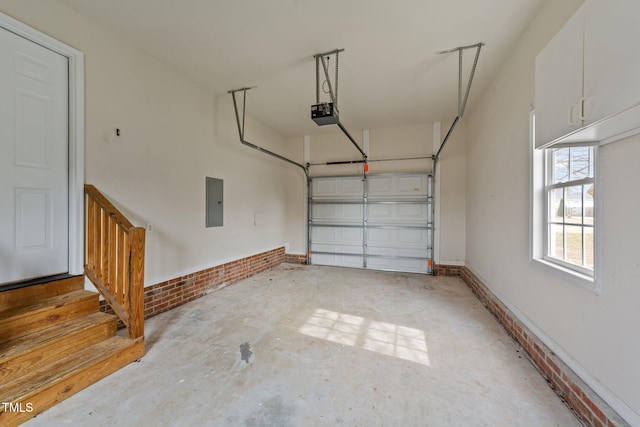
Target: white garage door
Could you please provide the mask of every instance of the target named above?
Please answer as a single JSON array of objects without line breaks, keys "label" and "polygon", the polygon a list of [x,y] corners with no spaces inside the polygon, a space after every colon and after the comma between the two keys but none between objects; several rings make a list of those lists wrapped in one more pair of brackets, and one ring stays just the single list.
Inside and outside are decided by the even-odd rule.
[{"label": "white garage door", "polygon": [[362,176],[316,177],[311,179],[310,230],[310,245],[312,264],[354,267],[409,272],[432,273],[432,250],[431,246],[432,220],[431,174],[425,173],[404,173],[400,174],[371,174],[364,180]]}]

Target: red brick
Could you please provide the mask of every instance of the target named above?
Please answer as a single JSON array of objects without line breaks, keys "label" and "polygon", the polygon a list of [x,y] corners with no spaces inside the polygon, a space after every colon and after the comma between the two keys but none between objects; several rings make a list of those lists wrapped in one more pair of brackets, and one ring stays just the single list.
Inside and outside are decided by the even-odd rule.
[{"label": "red brick", "polygon": [[590,399],[589,398],[585,398],[584,400],[594,417],[593,419],[598,421],[602,423],[603,424],[607,422],[607,418],[600,408]]},{"label": "red brick", "polygon": [[543,349],[535,342],[533,342],[533,348],[536,354],[540,356],[543,360],[545,357],[545,353]]},{"label": "red brick", "polygon": [[549,366],[545,361],[544,359],[539,359],[535,361],[540,370],[544,375],[545,378],[547,379],[551,377],[553,373],[552,369]]},{"label": "red brick", "polygon": [[581,388],[573,382],[569,382],[569,384],[568,384],[572,391],[576,396],[578,398],[584,402],[586,403],[587,399],[585,397]]},{"label": "red brick", "polygon": [[560,374],[560,369],[555,361],[551,358],[550,358],[548,354],[545,357],[545,361],[546,363],[549,367],[551,371],[557,374]]},{"label": "red brick", "polygon": [[155,311],[156,311],[160,310],[168,305],[168,304],[169,303],[166,302],[156,305],[153,307]]},{"label": "red brick", "polygon": [[[287,256],[283,247],[274,250],[252,256],[184,275],[147,287],[144,292],[145,304],[145,317],[150,317],[197,298],[209,291],[217,289],[246,278],[275,266],[285,261]],[[306,258],[303,254],[297,257],[301,263],[305,263]],[[109,309],[106,303],[101,303],[101,310],[105,311]]]},{"label": "red brick", "polygon": [[592,422],[593,427],[606,427],[606,419],[604,423],[597,419],[598,418],[594,418],[593,417]]},{"label": "red brick", "polygon": [[575,412],[581,417],[586,420],[591,418],[590,413],[583,401],[576,395],[571,392],[566,398],[566,400]]},{"label": "red brick", "polygon": [[555,386],[556,390],[560,391],[562,396],[566,398],[570,393],[570,389],[567,385],[557,374],[553,373],[552,374],[552,375],[549,379],[554,386]]}]

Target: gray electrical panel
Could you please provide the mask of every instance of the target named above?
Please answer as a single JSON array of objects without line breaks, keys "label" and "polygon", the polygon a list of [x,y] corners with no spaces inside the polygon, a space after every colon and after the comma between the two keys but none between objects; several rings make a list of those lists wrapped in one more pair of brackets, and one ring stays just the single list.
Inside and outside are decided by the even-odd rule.
[{"label": "gray electrical panel", "polygon": [[214,227],[223,226],[223,180],[221,179],[206,177],[206,227]]}]

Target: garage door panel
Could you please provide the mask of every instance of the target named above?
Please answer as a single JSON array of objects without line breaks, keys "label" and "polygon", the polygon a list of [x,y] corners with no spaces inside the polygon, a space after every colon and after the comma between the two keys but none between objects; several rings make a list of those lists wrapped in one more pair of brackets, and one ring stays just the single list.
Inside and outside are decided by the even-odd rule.
[{"label": "garage door panel", "polygon": [[427,230],[401,229],[396,231],[397,233],[395,237],[394,243],[397,243],[403,245],[413,244],[423,246],[427,245]]},{"label": "garage door panel", "polygon": [[396,218],[400,220],[411,220],[426,221],[427,215],[427,204],[401,204],[396,206],[397,210]]},{"label": "garage door panel", "polygon": [[409,247],[426,248],[428,245],[428,235],[427,230],[413,229],[380,229],[372,228],[368,230],[367,237],[368,237],[367,242],[368,246],[373,247],[377,246],[382,247]]},{"label": "garage door panel", "polygon": [[393,230],[387,229],[368,229],[367,238],[367,245],[384,244],[393,241]]},{"label": "garage door panel", "polygon": [[363,185],[362,178],[356,177],[343,177],[339,178],[333,177],[326,177],[321,178],[314,178],[312,181],[312,197],[315,199],[349,198],[361,198],[363,193]]},{"label": "garage door panel", "polygon": [[426,260],[400,259],[393,259],[369,257],[367,261],[367,267],[373,269],[388,270],[421,273],[427,273],[428,271]]},{"label": "garage door panel", "polygon": [[352,222],[361,223],[363,218],[363,206],[354,204],[317,204],[312,207],[312,220],[324,222],[346,222],[350,223]]},{"label": "garage door panel", "polygon": [[363,183],[362,179],[358,178],[350,178],[342,180],[341,195],[348,196],[360,196],[363,191]]},{"label": "garage door panel", "polygon": [[312,247],[312,263],[319,265],[341,266],[362,268],[363,263],[362,248],[363,247],[318,244],[314,244]]},{"label": "garage door panel", "polygon": [[369,255],[376,256],[403,257],[414,258],[426,258],[429,254],[427,248],[414,248],[392,247],[368,247],[367,252]]},{"label": "garage door panel", "polygon": [[335,266],[342,267],[363,268],[363,263],[362,256],[350,256],[334,254],[330,255],[326,254],[314,254],[312,260],[313,265],[318,265]]},{"label": "garage door panel", "polygon": [[390,205],[382,204],[378,204],[376,205],[371,205],[367,206],[368,212],[367,210],[368,220],[389,220],[394,217],[392,210],[394,208]]},{"label": "garage door panel", "polygon": [[[425,173],[389,174],[369,175],[365,185],[361,176],[345,177],[328,177],[312,178],[311,187],[312,201],[310,215],[312,222],[310,233],[312,264],[341,266],[425,273],[429,273],[432,251],[430,247],[432,231],[427,227],[431,220],[431,206],[428,197],[429,176]],[[362,224],[366,207],[366,227]],[[365,186],[368,197],[365,204]]]},{"label": "garage door panel", "polygon": [[358,255],[362,256],[363,250],[362,246],[336,245],[328,244],[324,244],[314,243],[312,247],[314,252],[322,252],[343,254],[347,254]]},{"label": "garage door panel", "polygon": [[398,177],[397,182],[397,191],[398,195],[406,195],[417,196],[415,195],[426,196],[427,194],[427,175],[417,175],[415,176],[402,176]]},{"label": "garage door panel", "polygon": [[404,197],[409,198],[426,197],[428,189],[428,176],[425,174],[417,174],[386,175],[370,176],[367,181],[369,197],[393,198]]},{"label": "garage door panel", "polygon": [[312,243],[321,243],[338,244],[336,243],[351,245],[357,245],[362,246],[363,238],[363,232],[362,228],[329,227],[312,227]]},{"label": "garage door panel", "polygon": [[371,204],[367,206],[368,219],[370,222],[389,223],[422,223],[426,224],[428,215],[428,205],[425,203],[403,203],[401,204]]},{"label": "garage door panel", "polygon": [[393,184],[391,176],[381,176],[379,177],[369,177],[367,182],[368,186],[368,195],[391,195],[393,192]]},{"label": "garage door panel", "polygon": [[334,180],[326,180],[318,179],[313,182],[313,191],[314,197],[325,197],[334,196],[338,193],[337,188],[338,183]]}]

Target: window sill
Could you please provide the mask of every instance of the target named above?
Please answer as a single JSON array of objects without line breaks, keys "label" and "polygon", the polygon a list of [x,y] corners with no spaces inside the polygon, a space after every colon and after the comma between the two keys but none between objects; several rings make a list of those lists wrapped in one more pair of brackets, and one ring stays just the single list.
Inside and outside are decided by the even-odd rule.
[{"label": "window sill", "polygon": [[572,283],[580,287],[588,290],[598,295],[601,293],[597,282],[594,277],[589,276],[543,259],[534,258],[531,262],[534,265],[550,273],[559,278]]}]

